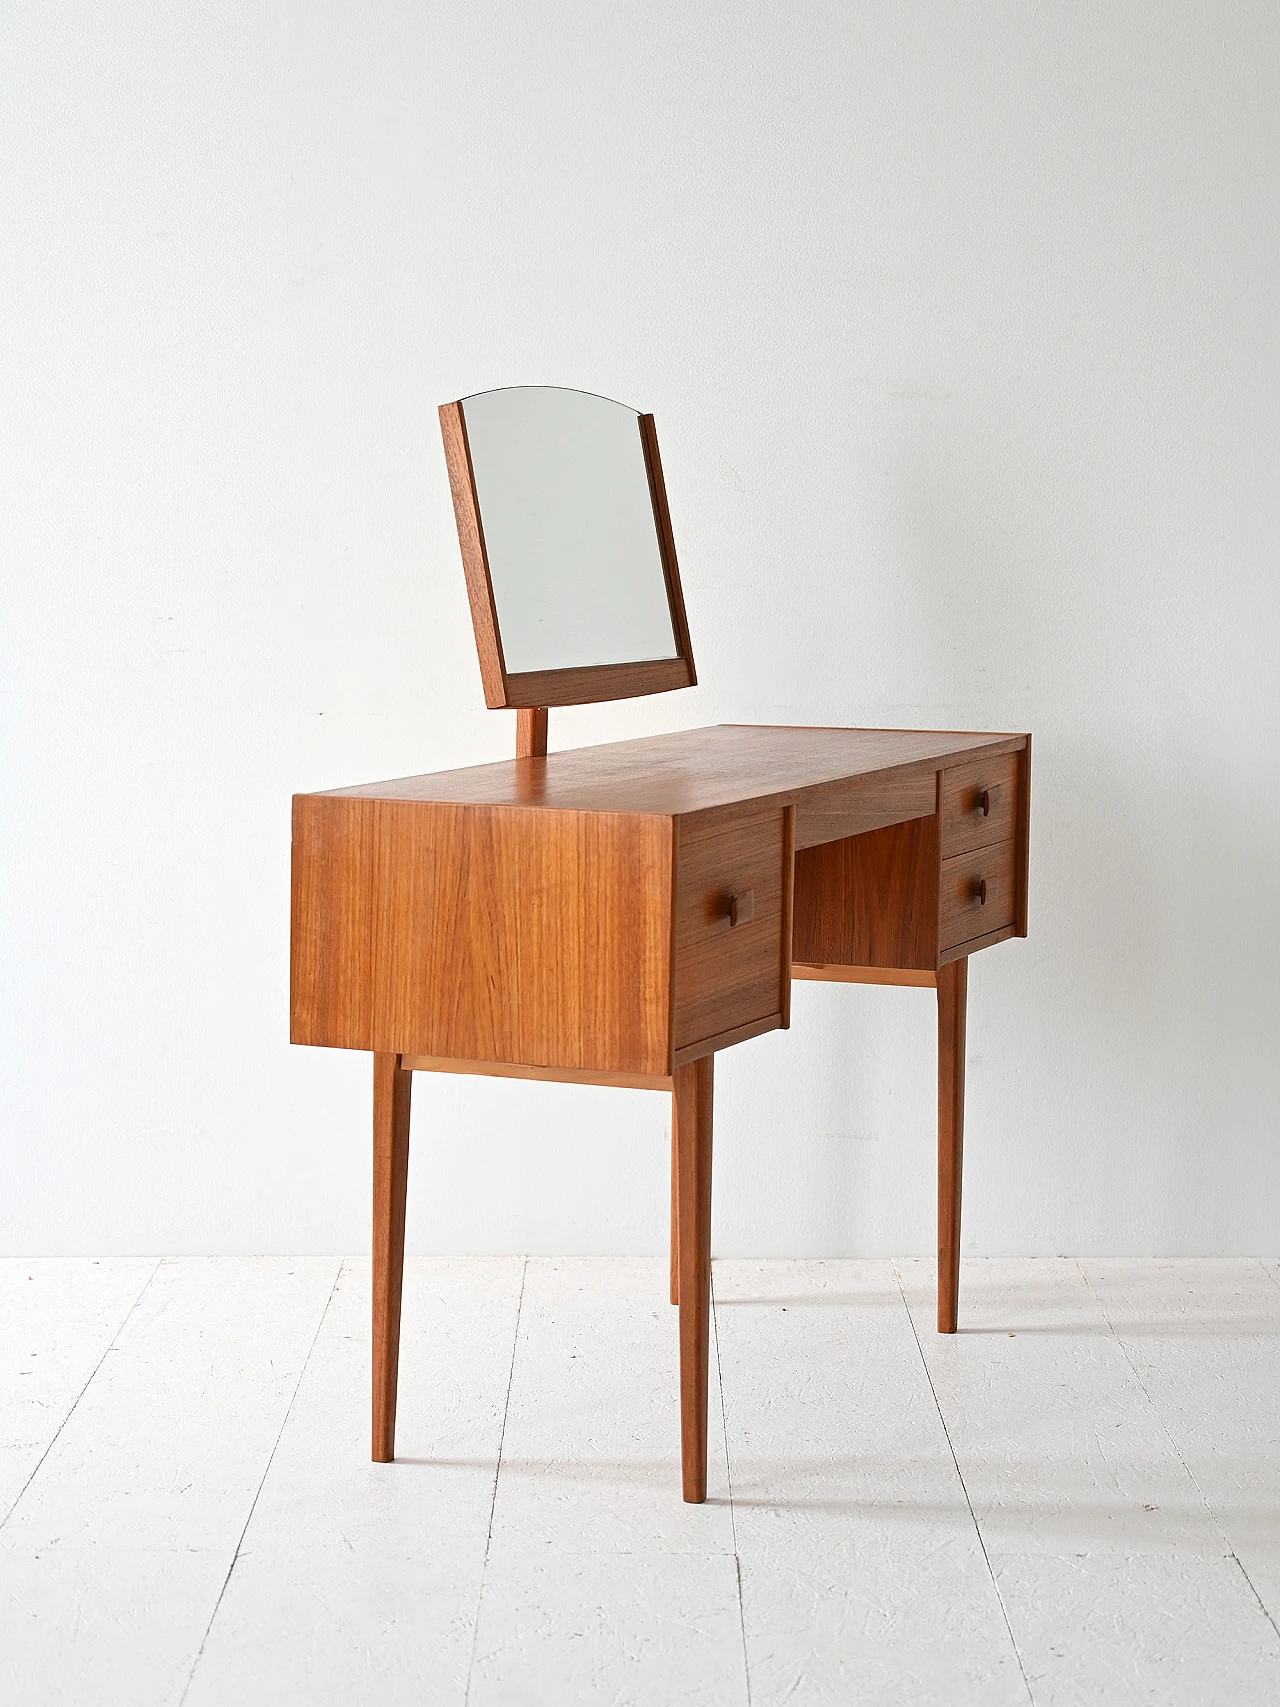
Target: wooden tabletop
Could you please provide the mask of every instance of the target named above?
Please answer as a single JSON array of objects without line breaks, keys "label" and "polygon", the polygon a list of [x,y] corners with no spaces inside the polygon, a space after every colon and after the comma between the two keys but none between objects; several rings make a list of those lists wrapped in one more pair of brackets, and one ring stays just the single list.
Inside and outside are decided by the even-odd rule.
[{"label": "wooden tabletop", "polygon": [[680,815],[748,801],[789,800],[806,790],[829,783],[945,769],[972,757],[1022,750],[1027,737],[1018,734],[753,725],[723,725],[548,754],[547,758],[517,759],[328,791],[327,795],[410,801],[424,801]]}]

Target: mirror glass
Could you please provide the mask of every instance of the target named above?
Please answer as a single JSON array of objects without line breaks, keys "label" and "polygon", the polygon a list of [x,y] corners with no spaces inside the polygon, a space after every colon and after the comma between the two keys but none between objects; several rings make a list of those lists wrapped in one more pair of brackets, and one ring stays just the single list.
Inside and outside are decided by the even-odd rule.
[{"label": "mirror glass", "polygon": [[621,404],[583,392],[547,387],[516,387],[477,394],[461,400],[476,493],[506,669],[513,673],[675,658],[678,654],[638,413]]}]

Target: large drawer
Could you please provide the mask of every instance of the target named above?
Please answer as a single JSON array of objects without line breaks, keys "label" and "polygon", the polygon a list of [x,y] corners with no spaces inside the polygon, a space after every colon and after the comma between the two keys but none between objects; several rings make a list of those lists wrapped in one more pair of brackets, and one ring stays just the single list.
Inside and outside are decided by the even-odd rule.
[{"label": "large drawer", "polygon": [[992,847],[978,848],[943,860],[941,870],[939,932],[939,947],[943,951],[1013,924],[1015,909],[1015,841],[1009,840]]},{"label": "large drawer", "polygon": [[941,822],[941,851],[943,858],[974,848],[1000,843],[1016,836],[1019,754],[1006,753],[942,771],[939,795]]},{"label": "large drawer", "polygon": [[719,818],[706,825],[682,822],[677,837],[675,898],[674,1051],[772,1019],[779,1025],[786,1007],[785,985],[788,975],[790,854],[786,810],[777,808],[745,817]]}]

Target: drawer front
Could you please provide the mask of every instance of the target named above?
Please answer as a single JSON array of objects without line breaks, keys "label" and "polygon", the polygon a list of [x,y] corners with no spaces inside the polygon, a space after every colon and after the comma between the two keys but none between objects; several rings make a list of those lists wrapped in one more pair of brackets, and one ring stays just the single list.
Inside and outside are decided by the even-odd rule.
[{"label": "drawer front", "polygon": [[940,918],[939,944],[943,951],[1012,924],[1015,910],[1015,842],[1010,840],[991,847],[974,849],[944,860],[941,869]]},{"label": "drawer front", "polygon": [[785,812],[778,809],[706,828],[680,826],[676,870],[674,1049],[678,1050],[783,1012],[784,911],[788,874],[785,870]]},{"label": "drawer front", "polygon": [[1016,836],[1018,756],[1015,752],[968,764],[941,772],[940,806],[941,818],[941,850],[944,858],[970,849],[999,843]]}]

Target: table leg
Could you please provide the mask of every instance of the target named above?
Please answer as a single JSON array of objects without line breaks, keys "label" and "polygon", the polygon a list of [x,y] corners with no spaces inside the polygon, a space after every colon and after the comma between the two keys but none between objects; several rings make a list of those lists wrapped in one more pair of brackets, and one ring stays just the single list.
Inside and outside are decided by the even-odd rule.
[{"label": "table leg", "polygon": [[679,1302],[678,1190],[677,1111],[676,1098],[673,1091],[672,1104],[670,1176],[670,1217],[669,1262],[670,1271],[669,1290],[670,1303],[674,1306]]},{"label": "table leg", "polygon": [[676,1070],[674,1078],[674,1124],[677,1152],[677,1208],[681,1434],[683,1499],[698,1504],[706,1498],[708,1369],[710,1312],[710,1268],[713,1056],[709,1055]]},{"label": "table leg", "polygon": [[967,957],[940,967],[937,976],[938,1020],[938,1223],[937,1326],[940,1333],[957,1332],[961,1217],[967,993]]},{"label": "table leg", "polygon": [[392,1462],[394,1451],[403,1270],[412,1073],[401,1069],[397,1053],[374,1053],[373,1146],[372,1331],[372,1457],[375,1462]]}]

